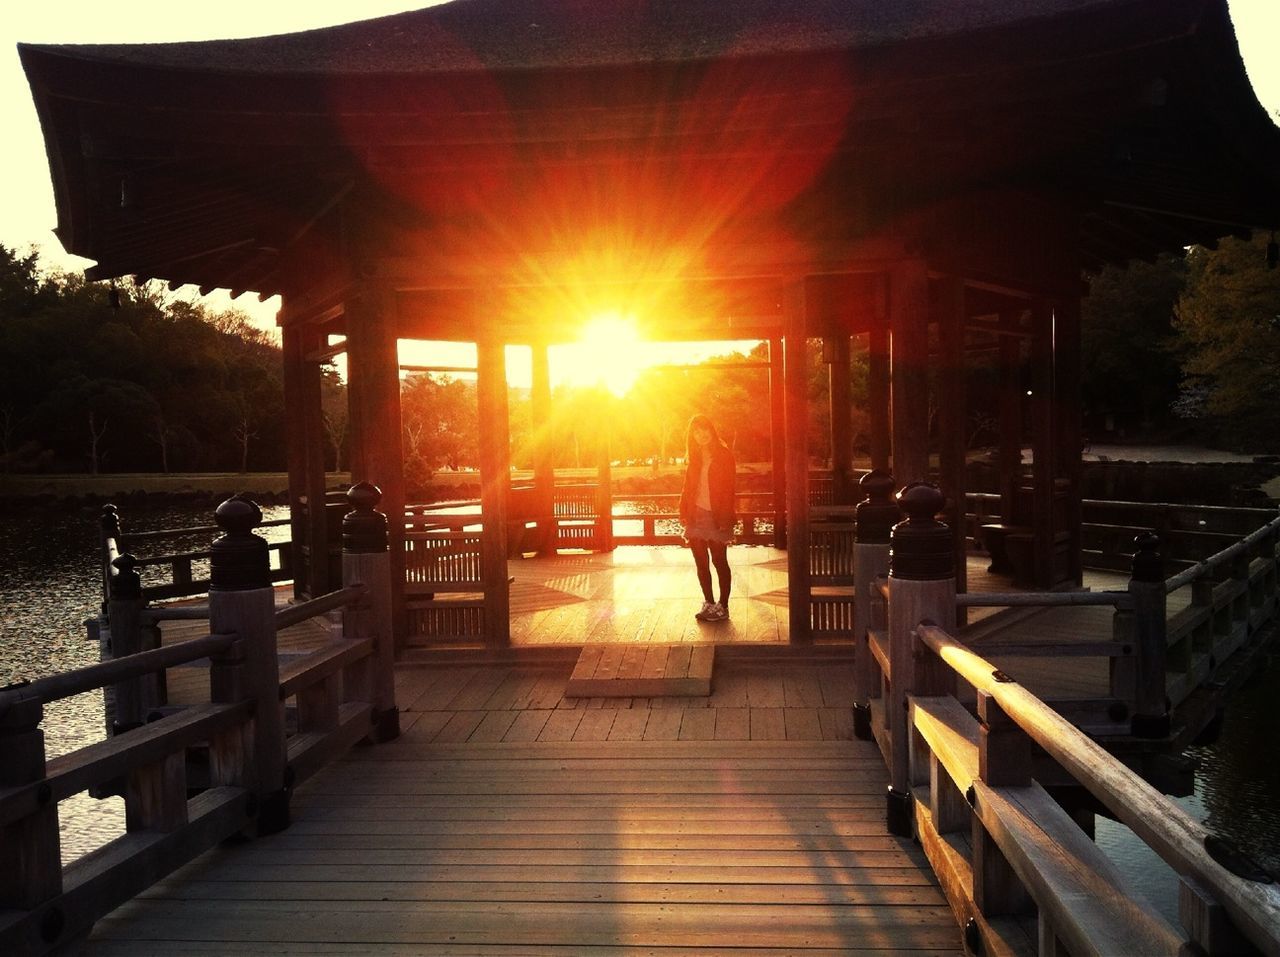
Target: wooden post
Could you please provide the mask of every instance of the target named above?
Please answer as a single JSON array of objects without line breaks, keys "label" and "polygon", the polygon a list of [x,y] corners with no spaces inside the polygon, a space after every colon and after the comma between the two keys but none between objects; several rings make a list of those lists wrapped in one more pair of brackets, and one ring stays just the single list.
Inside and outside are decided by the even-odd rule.
[{"label": "wooden post", "polygon": [[292,552],[292,565],[295,570],[294,597],[300,599],[307,597],[308,593],[303,552],[307,529],[304,512],[306,477],[306,443],[301,410],[301,385],[305,351],[299,327],[287,324],[281,330],[282,376],[290,517],[290,548]]},{"label": "wooden post", "polygon": [[934,680],[926,690],[920,682],[924,675],[913,632],[922,621],[929,621],[944,629],[955,630],[955,592],[954,559],[950,528],[935,519],[946,501],[937,486],[914,482],[897,494],[897,502],[909,518],[892,527],[888,617],[890,678],[886,714],[890,737],[890,787],[887,797],[887,825],[890,833],[901,836],[912,835],[912,806],[909,755],[910,734],[908,696],[924,689],[931,693],[943,693]]},{"label": "wooden post", "polygon": [[1054,545],[1055,523],[1054,519],[1055,435],[1053,364],[1053,312],[1048,301],[1038,300],[1032,310],[1031,405],[1033,461],[1032,468],[1033,481],[1031,526],[1033,530],[1033,582],[1036,587],[1047,589],[1054,585],[1051,558]]},{"label": "wooden post", "polygon": [[853,725],[855,737],[861,740],[873,740],[869,703],[877,682],[870,650],[867,641],[867,632],[872,627],[871,614],[876,579],[888,572],[890,559],[890,536],[892,528],[902,514],[892,498],[895,484],[892,476],[884,470],[874,469],[861,478],[860,485],[867,498],[857,506],[855,515],[854,574],[854,690]]},{"label": "wooden post", "polygon": [[787,546],[787,518],[786,507],[787,499],[785,394],[783,345],[781,337],[769,339],[770,444],[771,450],[774,518],[773,523],[773,547],[784,550]]},{"label": "wooden post", "polygon": [[400,734],[399,714],[395,699],[394,670],[395,651],[392,631],[390,577],[386,516],[375,510],[381,498],[381,490],[369,483],[359,483],[348,490],[347,497],[352,507],[343,520],[343,563],[344,585],[365,585],[368,591],[358,604],[345,609],[343,621],[344,638],[371,639],[375,648],[369,662],[371,672],[368,689],[373,710],[369,740],[376,743],[392,740]]},{"label": "wooden post", "polygon": [[[0,913],[7,909],[32,910],[62,893],[62,876],[57,801],[47,800],[38,810],[3,827],[0,831]],[[43,732],[40,728],[44,708],[37,698],[20,698],[0,711],[0,787],[5,789],[43,780],[46,774],[46,758]],[[65,922],[60,911],[53,907],[42,923],[57,931],[44,937],[49,944],[55,942]],[[9,694],[21,693],[21,687],[10,687]]]},{"label": "wooden post", "polygon": [[1021,371],[1021,341],[1013,335],[1000,335],[999,340],[1000,405],[999,414],[999,442],[997,464],[999,491],[1001,498],[1001,521],[1007,525],[1022,524],[1022,517],[1018,500],[1018,490],[1021,484],[1023,427],[1022,420],[1023,395]]},{"label": "wooden post", "polygon": [[890,468],[891,450],[890,427],[891,418],[890,373],[890,341],[888,325],[881,321],[875,321],[868,334],[868,399],[870,426],[870,455],[872,467],[886,471]]},{"label": "wooden post", "polygon": [[854,498],[850,366],[850,341],[847,331],[839,327],[839,323],[833,323],[837,327],[824,341],[824,351],[829,349],[828,369],[831,455],[834,504],[843,505],[854,503]]},{"label": "wooden post", "polygon": [[500,340],[484,339],[477,342],[477,393],[479,408],[479,461],[481,488],[481,510],[483,527],[481,563],[484,594],[484,629],[486,645],[492,649],[507,647],[510,641],[509,598],[507,555],[507,505],[510,483],[507,389],[504,348]]},{"label": "wooden post", "polygon": [[[145,650],[142,635],[142,612],[144,605],[140,575],[136,570],[137,561],[132,555],[122,554],[111,562],[116,572],[110,579],[110,593],[107,604],[110,649],[112,658],[122,658]],[[123,680],[112,685],[114,719],[110,730],[113,735],[126,732],[145,723],[147,713],[158,703],[154,689],[154,678],[148,676]]]},{"label": "wooden post", "polygon": [[1066,480],[1068,494],[1060,530],[1068,533],[1067,578],[1078,587],[1082,582],[1082,456],[1083,450],[1081,384],[1081,319],[1079,298],[1068,298],[1055,303],[1054,343],[1055,390],[1054,396],[1058,442],[1057,466],[1059,475]]},{"label": "wooden post", "polygon": [[404,596],[405,572],[405,499],[401,423],[399,363],[394,294],[390,290],[367,285],[347,303],[347,334],[349,393],[354,397],[349,434],[353,453],[358,448],[360,457],[352,456],[352,481],[374,481],[382,491],[382,509],[389,518],[388,529],[394,631],[398,648],[407,636]]},{"label": "wooden post", "polygon": [[902,482],[926,481],[929,475],[928,438],[928,392],[927,369],[928,347],[928,276],[924,263],[919,260],[904,260],[893,267],[890,278],[890,290],[892,445],[893,474]]},{"label": "wooden post", "polygon": [[597,436],[596,549],[604,553],[615,549],[612,516],[611,429],[610,424],[612,417],[610,395],[602,387],[599,406],[601,413],[596,422]]},{"label": "wooden post", "polygon": [[[967,591],[967,528],[966,503],[967,401],[964,324],[966,317],[965,285],[958,277],[948,277],[940,283],[939,339],[940,349],[938,385],[940,452],[940,485],[950,505],[948,512],[952,530],[957,591]],[[958,621],[961,626],[965,623],[965,609],[959,609]]]},{"label": "wooden post", "polygon": [[548,347],[546,342],[535,342],[532,346],[532,386],[531,399],[534,434],[533,453],[533,476],[536,500],[538,555],[555,555],[557,531],[554,510],[554,495],[555,479],[553,453],[552,426],[553,419]]},{"label": "wooden post", "polygon": [[794,644],[811,641],[809,548],[810,542],[808,482],[808,384],[805,293],[803,281],[798,281],[788,286],[785,293],[785,381],[787,542],[789,641]]},{"label": "wooden post", "polygon": [[1131,732],[1136,738],[1165,738],[1170,732],[1170,719],[1166,697],[1167,615],[1163,559],[1158,550],[1159,538],[1151,533],[1144,533],[1133,539],[1136,547],[1128,590],[1133,599],[1136,664],[1135,711],[1131,720]]},{"label": "wooden post", "polygon": [[[980,723],[979,740],[979,779],[993,787],[1023,787],[1032,783],[1032,757],[1031,740],[1004,711],[987,691],[977,693],[977,712]],[[1006,858],[979,818],[974,815],[972,832],[974,897],[975,904],[984,916],[994,916],[1020,912],[1029,904],[1029,896]]]},{"label": "wooden post", "polygon": [[[251,788],[258,798],[257,833],[273,833],[289,826],[289,791],[286,772],[286,750],[282,710],[275,622],[274,590],[270,581],[267,541],[252,533],[263,517],[257,504],[237,496],[220,504],[214,518],[225,534],[211,546],[211,580],[209,596],[210,632],[239,634],[237,655],[242,656],[242,668],[235,673],[240,687],[214,687],[217,700],[235,700],[224,696],[235,693],[254,702],[254,713],[249,734],[250,764],[241,770],[246,779],[239,782],[216,780],[235,769],[211,768],[216,783],[240,783]],[[234,669],[234,657],[224,663]]]}]

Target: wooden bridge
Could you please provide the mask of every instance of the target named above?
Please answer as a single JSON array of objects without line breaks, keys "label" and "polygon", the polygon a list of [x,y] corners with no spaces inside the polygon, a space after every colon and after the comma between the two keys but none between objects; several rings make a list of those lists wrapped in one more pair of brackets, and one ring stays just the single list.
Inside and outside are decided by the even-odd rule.
[{"label": "wooden bridge", "polygon": [[[1150,540],[1141,545],[1132,579],[1095,579],[1096,591],[1041,594],[956,591],[951,532],[934,521],[940,500],[906,501],[911,517],[888,542],[855,541],[850,586],[861,641],[792,646],[752,633],[752,608],[770,607],[772,551],[751,558],[733,621],[744,641],[682,629],[679,642],[715,645],[715,672],[709,695],[565,696],[581,642],[493,654],[423,648],[393,664],[388,556],[373,496],[353,492],[341,591],[278,608],[266,544],[251,534],[254,507],[236,502],[219,519],[227,534],[215,544],[208,606],[148,608],[132,562],[107,563],[113,660],[0,692],[1,951],[27,955],[78,947],[85,953],[761,954],[938,953],[1081,954],[1280,953],[1280,893],[1243,855],[1208,834],[1102,747],[1151,736],[1173,743],[1205,677],[1242,649],[1275,612],[1277,520],[1273,518],[1165,579]],[[1125,882],[1045,788],[1070,782],[1084,787],[1181,874],[1180,927],[1167,922]],[[40,725],[43,703],[106,684],[115,688],[115,736],[77,752],[46,761]],[[127,832],[100,850],[61,866],[57,802],[84,789],[124,796]],[[1067,657],[1096,664],[1056,692],[1022,667]],[[531,635],[558,606],[584,624],[594,596],[529,610]],[[608,641],[654,641],[647,611]],[[128,640],[160,626],[166,643],[124,655]],[[1084,614],[1104,617],[1104,633],[1077,634]],[[961,629],[959,613],[1009,608]],[[615,562],[569,576],[626,572]]]}]

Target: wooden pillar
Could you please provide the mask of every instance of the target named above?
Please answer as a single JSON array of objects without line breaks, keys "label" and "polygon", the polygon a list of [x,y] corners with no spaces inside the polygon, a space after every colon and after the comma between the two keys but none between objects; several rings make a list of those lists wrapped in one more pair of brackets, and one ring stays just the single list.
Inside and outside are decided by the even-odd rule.
[{"label": "wooden pillar", "polygon": [[397,650],[402,648],[407,634],[404,595],[405,573],[405,492],[404,488],[399,366],[394,293],[367,285],[346,304],[346,320],[350,414],[351,471],[353,483],[369,482],[382,489],[382,508],[388,519],[388,541],[392,582],[393,620]]},{"label": "wooden pillar", "polygon": [[286,326],[281,329],[282,351],[282,379],[286,436],[286,459],[287,465],[291,539],[290,543],[292,566],[294,570],[294,597],[300,599],[308,596],[309,573],[303,553],[307,543],[308,528],[305,508],[308,500],[306,492],[307,472],[306,438],[303,422],[303,369],[305,365],[305,348],[301,329],[296,326]]},{"label": "wooden pillar", "polygon": [[870,455],[872,468],[888,471],[890,464],[891,443],[890,434],[891,408],[889,362],[890,337],[887,323],[876,321],[868,334],[868,398],[870,429]]},{"label": "wooden pillar", "polygon": [[552,398],[549,367],[548,346],[546,342],[534,342],[532,346],[532,380],[531,401],[534,438],[533,453],[533,477],[536,499],[538,554],[551,555],[556,553],[556,524],[554,514],[554,489],[555,483],[552,432]]},{"label": "wooden pillar", "polygon": [[[330,581],[328,554],[330,544],[324,506],[326,483],[324,434],[320,366],[306,356],[320,345],[322,338],[311,326],[287,325],[282,328],[283,373],[292,545],[292,566],[295,571],[295,597],[312,597],[328,592],[335,583]],[[309,552],[310,560],[304,561],[303,548]]]},{"label": "wooden pillar", "polygon": [[953,534],[956,586],[961,593],[967,589],[967,573],[966,462],[968,421],[965,358],[965,285],[958,277],[948,277],[941,282],[938,314],[940,347],[938,375],[940,486],[949,503],[949,522]]},{"label": "wooden pillar", "polygon": [[596,438],[597,476],[596,509],[597,516],[596,539],[596,550],[607,552],[615,549],[612,518],[611,423],[613,417],[612,396],[601,386],[598,407],[600,412],[596,420]]},{"label": "wooden pillar", "polygon": [[833,492],[833,503],[843,505],[852,504],[856,500],[853,467],[850,371],[850,340],[847,331],[836,327],[824,341],[824,355],[828,360],[830,431]]},{"label": "wooden pillar", "polygon": [[510,483],[509,428],[504,344],[498,339],[486,338],[477,341],[477,393],[479,409],[479,462],[481,489],[482,538],[481,565],[484,590],[484,629],[486,645],[493,650],[509,646],[510,635],[507,551],[507,505]]},{"label": "wooden pillar", "polygon": [[1053,315],[1051,305],[1047,300],[1036,300],[1032,312],[1031,400],[1032,448],[1033,459],[1032,476],[1033,581],[1037,588],[1051,587],[1051,554],[1053,546],[1054,464],[1055,447],[1053,361]]},{"label": "wooden pillar", "polygon": [[892,472],[900,483],[908,484],[928,479],[928,391],[927,368],[928,338],[928,276],[923,262],[919,260],[903,260],[891,270],[889,305],[891,341]]},{"label": "wooden pillar", "polygon": [[1023,429],[1022,414],[1024,396],[1021,369],[1021,340],[1014,335],[1002,335],[999,339],[1000,404],[999,413],[999,441],[997,463],[1002,522],[1009,525],[1021,524],[1027,518],[1021,512],[1017,494],[1020,485]]},{"label": "wooden pillar", "polygon": [[1067,493],[1062,524],[1058,530],[1068,532],[1067,555],[1067,573],[1069,580],[1078,586],[1082,583],[1081,529],[1082,519],[1081,501],[1083,492],[1082,471],[1081,333],[1080,299],[1072,297],[1055,302],[1054,360],[1055,364],[1055,404],[1057,415],[1058,445],[1058,475],[1066,481]]},{"label": "wooden pillar", "polygon": [[784,296],[785,366],[785,431],[789,621],[789,639],[791,643],[808,643],[811,639],[809,545],[810,541],[808,479],[809,464],[808,445],[808,382],[805,289],[803,281],[797,281],[786,288]]},{"label": "wooden pillar", "polygon": [[787,548],[787,518],[786,503],[787,499],[785,394],[784,375],[783,339],[774,337],[769,340],[770,441],[772,466],[774,520],[773,547],[781,549]]}]

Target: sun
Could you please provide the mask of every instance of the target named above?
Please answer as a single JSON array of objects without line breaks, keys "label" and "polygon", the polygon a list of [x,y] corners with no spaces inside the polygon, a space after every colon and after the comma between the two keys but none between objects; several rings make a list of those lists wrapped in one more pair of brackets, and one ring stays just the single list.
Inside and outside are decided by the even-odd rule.
[{"label": "sun", "polygon": [[558,378],[580,386],[601,385],[620,398],[631,390],[642,370],[652,363],[650,344],[641,338],[634,320],[618,312],[608,312],[595,315],[584,326],[580,340],[560,347],[557,365]]}]

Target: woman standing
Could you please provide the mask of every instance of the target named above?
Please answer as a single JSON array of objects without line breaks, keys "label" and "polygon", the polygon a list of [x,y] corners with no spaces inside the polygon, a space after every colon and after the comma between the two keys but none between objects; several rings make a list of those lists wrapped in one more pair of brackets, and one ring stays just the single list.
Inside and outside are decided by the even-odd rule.
[{"label": "woman standing", "polygon": [[[705,415],[697,414],[689,421],[686,439],[686,470],[680,504],[680,515],[684,528],[684,537],[692,552],[705,603],[695,616],[698,620],[711,622],[727,620],[731,584],[731,573],[727,559],[727,547],[732,538],[735,525],[735,465],[732,453],[719,436],[712,421]],[[717,602],[713,596],[711,565],[716,569],[720,596]]]}]

